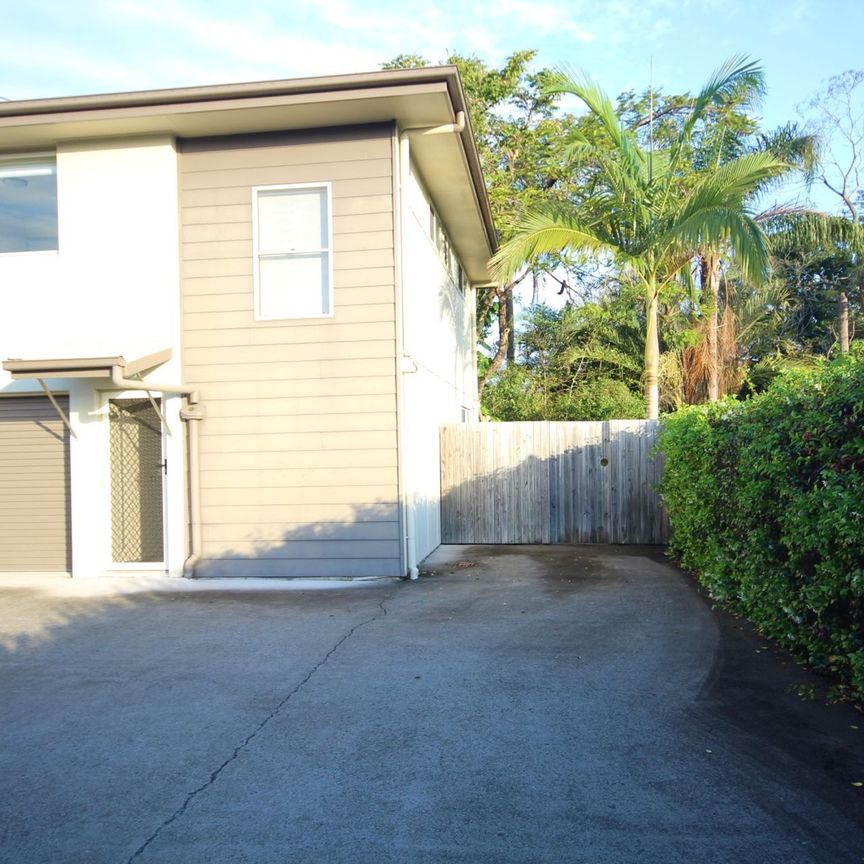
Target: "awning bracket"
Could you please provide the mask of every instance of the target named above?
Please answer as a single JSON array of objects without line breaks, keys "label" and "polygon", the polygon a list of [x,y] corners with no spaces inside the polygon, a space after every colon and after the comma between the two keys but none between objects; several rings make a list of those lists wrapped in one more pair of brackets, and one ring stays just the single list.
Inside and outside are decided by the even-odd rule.
[{"label": "awning bracket", "polygon": [[[159,417],[165,432],[169,437],[173,435],[167,420],[159,404],[153,396],[150,390],[144,390],[145,393],[151,404],[151,405]],[[143,383],[141,374],[139,373],[135,375],[135,379]]]},{"label": "awning bracket", "polygon": [[42,378],[37,378],[38,383],[39,383],[62,421],[68,430],[72,437],[77,438],[77,434],[72,426],[69,418],[64,412],[52,393],[51,391]]}]

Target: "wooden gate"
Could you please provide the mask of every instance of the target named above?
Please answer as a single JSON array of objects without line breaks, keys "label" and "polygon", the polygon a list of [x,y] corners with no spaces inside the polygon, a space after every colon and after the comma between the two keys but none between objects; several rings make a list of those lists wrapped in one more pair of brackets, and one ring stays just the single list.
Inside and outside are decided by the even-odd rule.
[{"label": "wooden gate", "polygon": [[667,518],[655,488],[662,473],[662,455],[653,453],[659,427],[658,421],[636,420],[616,420],[599,422],[540,422],[449,424],[441,429],[442,541],[446,543],[509,544],[589,543],[666,544],[668,533]]}]

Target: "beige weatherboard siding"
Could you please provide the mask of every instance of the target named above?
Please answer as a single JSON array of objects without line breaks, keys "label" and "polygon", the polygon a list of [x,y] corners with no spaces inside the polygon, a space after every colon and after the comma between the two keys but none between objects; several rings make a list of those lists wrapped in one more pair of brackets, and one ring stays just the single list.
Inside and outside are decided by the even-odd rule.
[{"label": "beige weatherboard siding", "polygon": [[[202,529],[200,575],[293,576],[401,576],[396,417],[396,343],[393,211],[392,123],[324,130],[179,141],[184,379],[199,389],[208,414],[200,429]],[[253,292],[252,191],[255,187],[328,183],[332,200],[333,307],[331,316],[255,321]]]}]

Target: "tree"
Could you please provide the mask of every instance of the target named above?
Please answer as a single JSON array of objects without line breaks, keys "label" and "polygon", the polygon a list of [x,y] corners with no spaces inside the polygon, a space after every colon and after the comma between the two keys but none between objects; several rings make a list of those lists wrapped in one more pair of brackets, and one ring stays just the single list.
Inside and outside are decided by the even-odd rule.
[{"label": "tree", "polygon": [[[543,202],[574,195],[573,176],[566,169],[558,143],[569,134],[575,120],[569,113],[556,113],[557,96],[545,84],[554,76],[550,70],[528,71],[537,51],[525,50],[513,53],[500,68],[492,68],[476,57],[453,54],[445,61],[459,68],[489,196],[491,209],[502,240],[507,240],[512,227],[523,213]],[[536,277],[540,271],[530,271],[505,279],[495,288],[478,292],[477,305],[478,341],[485,343],[493,329],[495,334],[488,361],[481,364],[478,386],[480,393],[508,357],[513,358],[513,292],[523,279]],[[431,65],[426,59],[414,54],[403,54],[384,64],[382,68],[413,68]]]},{"label": "tree", "polygon": [[[811,98],[807,107],[816,118],[810,123],[821,139],[821,147],[819,176],[823,185],[839,198],[853,225],[860,225],[860,210],[864,202],[864,81],[864,70],[848,70],[830,79],[824,88]],[[838,339],[842,353],[849,351],[849,302],[847,292],[841,289],[836,300]],[[856,271],[855,282],[859,296],[864,301],[864,275],[859,258],[855,256],[853,266]]]},{"label": "tree", "polygon": [[570,302],[558,310],[540,305],[531,308],[520,335],[520,348],[516,361],[508,364],[485,388],[483,405],[485,413],[498,420],[594,420],[639,416],[646,408],[639,392],[641,361],[641,325],[635,304],[610,294],[599,300],[577,304]]},{"label": "tree", "polygon": [[767,152],[745,154],[693,176],[688,159],[694,135],[710,106],[726,104],[745,86],[754,86],[762,74],[758,66],[743,59],[733,59],[725,64],[690,103],[679,128],[667,147],[646,146],[619,118],[609,98],[591,80],[562,71],[545,83],[547,94],[573,94],[583,102],[597,125],[599,138],[595,139],[577,130],[567,150],[576,169],[587,164],[593,170],[595,184],[589,197],[539,207],[518,221],[511,239],[503,245],[493,261],[498,275],[509,279],[527,263],[536,266],[548,256],[569,252],[590,257],[600,267],[614,267],[642,288],[646,310],[643,383],[649,419],[659,414],[659,350],[658,309],[661,293],[683,277],[687,279],[696,251],[710,244],[725,244],[734,254],[741,273],[754,282],[762,281],[769,265],[766,238],[744,203],[752,191],[787,169],[788,165]]}]

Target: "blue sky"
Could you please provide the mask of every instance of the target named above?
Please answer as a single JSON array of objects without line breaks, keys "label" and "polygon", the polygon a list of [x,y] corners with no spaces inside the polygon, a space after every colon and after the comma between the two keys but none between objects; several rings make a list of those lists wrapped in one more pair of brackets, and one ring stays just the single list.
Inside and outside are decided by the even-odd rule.
[{"label": "blue sky", "polygon": [[551,66],[566,63],[589,72],[610,94],[646,87],[652,58],[655,85],[671,93],[695,89],[730,55],[744,53],[763,62],[769,90],[761,112],[768,127],[796,118],[796,105],[805,101],[827,78],[844,70],[864,67],[861,35],[864,31],[863,0],[600,0],[497,0],[493,3],[440,0],[327,0],[299,3],[288,0],[76,0],[33,0],[6,6],[0,41],[0,97],[17,99],[372,70],[399,53],[418,53],[432,60],[442,60],[451,52],[476,55],[490,63],[499,63],[511,52],[525,48],[538,49],[538,65]]},{"label": "blue sky", "polygon": [[763,110],[768,121],[776,124],[793,115],[795,107],[826,78],[845,69],[864,66],[860,35],[864,32],[864,4],[857,0],[705,0],[677,2],[670,0],[497,0],[493,3],[368,0],[323,0],[319,2],[196,0],[31,0],[6,6],[0,44],[0,95],[12,99],[370,70],[400,52],[415,52],[437,61],[452,51],[476,55],[494,64],[516,49],[537,48],[540,65],[568,63],[586,70],[611,93],[647,84],[649,63],[653,56],[655,85],[671,90],[694,89],[728,56],[743,52],[761,60],[766,70],[770,93]]}]

